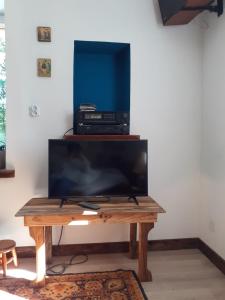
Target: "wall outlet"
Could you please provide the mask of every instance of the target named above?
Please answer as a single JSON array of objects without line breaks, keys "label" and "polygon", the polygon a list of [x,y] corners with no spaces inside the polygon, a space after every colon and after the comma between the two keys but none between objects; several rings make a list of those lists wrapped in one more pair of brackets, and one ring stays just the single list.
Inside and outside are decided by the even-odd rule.
[{"label": "wall outlet", "polygon": [[29,113],[31,117],[39,117],[40,115],[40,107],[39,109],[38,105],[34,104],[30,106],[29,109]]}]

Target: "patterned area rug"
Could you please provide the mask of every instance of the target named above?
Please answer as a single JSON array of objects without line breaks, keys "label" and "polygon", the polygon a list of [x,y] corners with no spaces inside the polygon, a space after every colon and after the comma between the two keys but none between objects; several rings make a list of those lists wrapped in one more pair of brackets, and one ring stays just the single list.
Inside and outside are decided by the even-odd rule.
[{"label": "patterned area rug", "polygon": [[0,279],[0,299],[5,299],[4,295],[10,294],[19,296],[21,300],[23,299],[36,300],[144,300],[148,299],[145,294],[141,285],[134,271],[125,271],[119,270],[119,271],[95,273],[74,274],[51,276],[46,277],[46,285],[42,288],[33,287],[32,282],[25,279],[16,279],[12,278]]}]

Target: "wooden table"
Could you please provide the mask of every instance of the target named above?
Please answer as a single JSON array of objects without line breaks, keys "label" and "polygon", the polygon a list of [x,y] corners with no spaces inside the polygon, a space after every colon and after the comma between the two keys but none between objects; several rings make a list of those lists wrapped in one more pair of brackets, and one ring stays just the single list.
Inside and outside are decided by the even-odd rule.
[{"label": "wooden table", "polygon": [[29,201],[16,213],[16,217],[24,217],[24,225],[29,227],[30,236],[34,239],[36,248],[36,269],[37,275],[35,283],[38,285],[44,285],[45,281],[46,265],[46,257],[51,260],[51,246],[52,248],[51,232],[52,226],[102,224],[106,223],[111,224],[115,223],[130,224],[130,251],[129,249],[130,258],[136,258],[137,240],[137,224],[139,224],[138,262],[138,276],[141,281],[152,281],[152,275],[147,266],[148,232],[154,227],[154,223],[157,221],[158,213],[165,213],[164,209],[159,206],[151,197],[138,197],[139,206],[130,201],[126,198],[114,198],[110,202],[99,201],[94,203],[99,203],[100,209],[94,212],[80,207],[73,202],[65,203],[62,208],[59,207],[61,200],[57,199],[39,198],[34,198]]}]

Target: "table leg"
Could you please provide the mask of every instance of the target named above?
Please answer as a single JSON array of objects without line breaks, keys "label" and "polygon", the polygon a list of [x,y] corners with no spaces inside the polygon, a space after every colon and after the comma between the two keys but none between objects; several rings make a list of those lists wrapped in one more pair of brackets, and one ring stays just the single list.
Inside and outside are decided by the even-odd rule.
[{"label": "table leg", "polygon": [[3,276],[6,277],[7,267],[7,258],[6,253],[2,253],[2,262],[3,272]]},{"label": "table leg", "polygon": [[45,252],[45,227],[43,226],[31,226],[33,227],[29,227],[30,236],[34,239],[36,248],[36,270],[37,276],[35,281],[34,284],[38,286],[44,286],[45,282],[46,265]]},{"label": "table leg", "polygon": [[139,242],[138,261],[138,274],[140,281],[145,282],[152,281],[152,275],[150,271],[148,269],[147,264],[148,244],[148,234],[150,230],[154,227],[154,223],[139,223]]},{"label": "table leg", "polygon": [[14,265],[16,268],[18,266],[18,262],[17,257],[16,250],[14,247],[12,250],[12,254]]},{"label": "table leg", "polygon": [[45,229],[45,238],[46,254],[46,262],[47,264],[51,264],[52,262],[52,227],[50,226],[46,226]]},{"label": "table leg", "polygon": [[130,235],[129,252],[129,256],[132,260],[133,259],[137,258],[137,223],[131,223],[130,226]]}]

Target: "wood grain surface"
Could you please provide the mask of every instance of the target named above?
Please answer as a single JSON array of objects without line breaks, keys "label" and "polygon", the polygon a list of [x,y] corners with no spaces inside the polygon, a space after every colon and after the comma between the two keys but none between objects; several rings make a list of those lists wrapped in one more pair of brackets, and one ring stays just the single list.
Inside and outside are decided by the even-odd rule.
[{"label": "wood grain surface", "polygon": [[60,206],[60,199],[34,198],[27,202],[16,214],[17,217],[24,217],[24,226],[38,226],[42,225],[46,226],[61,225],[82,225],[78,223],[82,220],[84,226],[92,223],[96,224],[111,223],[138,223],[142,222],[147,223],[152,223],[156,222],[158,213],[164,213],[165,211],[150,197],[141,197],[137,200],[139,201],[139,206],[125,198],[116,198],[111,201],[105,201],[97,202],[100,207],[100,209],[96,211],[82,208],[75,203],[71,202],[65,203],[61,209]]},{"label": "wood grain surface", "polygon": [[[72,214],[84,215],[88,209],[84,209],[76,204],[80,201],[72,202],[74,201],[69,201],[64,204],[62,208],[60,208],[60,199],[37,198],[33,198],[25,204],[15,215],[16,217],[29,216],[33,216],[42,215],[40,216],[49,215],[74,215]],[[155,201],[150,197],[138,197],[139,205],[138,207],[133,201],[128,201],[127,197],[116,197],[112,200],[108,202],[106,198],[98,199],[98,201],[89,199],[86,200],[98,204],[100,208],[97,213],[132,213],[165,213],[165,210]],[[84,199],[80,199],[81,202]]]}]

